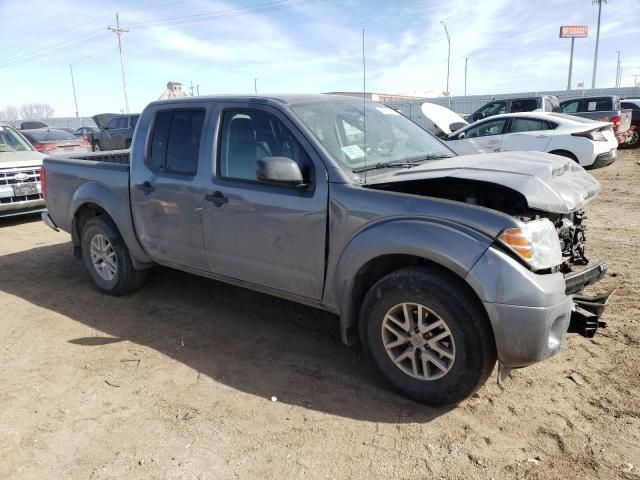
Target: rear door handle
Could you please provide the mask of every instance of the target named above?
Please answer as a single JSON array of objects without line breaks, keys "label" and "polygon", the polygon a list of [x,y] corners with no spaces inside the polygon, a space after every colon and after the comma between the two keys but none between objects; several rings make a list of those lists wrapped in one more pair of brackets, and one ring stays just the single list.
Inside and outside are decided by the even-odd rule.
[{"label": "rear door handle", "polygon": [[153,187],[149,181],[146,181],[142,184],[137,185],[137,189],[142,191],[145,195],[147,195],[155,191],[155,187]]},{"label": "rear door handle", "polygon": [[220,207],[226,203],[228,203],[228,198],[224,196],[224,194],[220,191],[216,191],[212,194],[209,194],[205,195],[205,200],[212,202],[216,207]]}]

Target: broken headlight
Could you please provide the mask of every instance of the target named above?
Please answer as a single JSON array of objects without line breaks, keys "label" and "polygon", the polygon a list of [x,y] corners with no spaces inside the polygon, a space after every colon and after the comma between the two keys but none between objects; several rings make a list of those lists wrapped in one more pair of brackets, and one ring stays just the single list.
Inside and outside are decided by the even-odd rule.
[{"label": "broken headlight", "polygon": [[530,266],[534,270],[542,270],[556,267],[562,263],[562,254],[560,242],[556,229],[552,222],[545,218],[525,222],[521,227],[510,228],[503,231],[498,237],[499,241],[513,252]]}]

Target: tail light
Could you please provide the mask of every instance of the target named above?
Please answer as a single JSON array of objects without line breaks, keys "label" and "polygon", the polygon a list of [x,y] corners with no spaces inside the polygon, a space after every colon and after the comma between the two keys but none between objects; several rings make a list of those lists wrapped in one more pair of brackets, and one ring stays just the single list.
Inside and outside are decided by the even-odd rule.
[{"label": "tail light", "polygon": [[40,173],[41,193],[44,199],[47,195],[46,180],[46,171],[44,165],[40,167]]},{"label": "tail light", "polygon": [[610,118],[610,120],[613,125],[613,131],[615,132],[619,129],[621,122],[621,117],[619,116],[614,116]]},{"label": "tail light", "polygon": [[[603,132],[604,129],[597,129],[593,130],[588,130],[590,131],[571,133],[572,136],[580,137],[584,137],[594,141],[607,141],[607,139]],[[606,127],[607,130],[610,127]]]},{"label": "tail light", "polygon": [[35,144],[34,147],[37,150],[41,152],[44,152],[55,149],[56,148],[55,145],[45,144]]}]

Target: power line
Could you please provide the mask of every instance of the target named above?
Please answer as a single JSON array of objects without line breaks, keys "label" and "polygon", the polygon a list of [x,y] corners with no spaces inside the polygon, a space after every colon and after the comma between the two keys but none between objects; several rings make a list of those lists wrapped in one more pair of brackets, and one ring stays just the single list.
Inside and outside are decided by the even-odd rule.
[{"label": "power line", "polygon": [[63,46],[26,57],[16,59],[0,64],[0,69],[6,68],[52,56],[61,53],[74,49],[79,46],[93,43],[109,36],[109,33],[102,32],[92,37],[83,39],[83,40],[68,44]]},{"label": "power line", "polygon": [[[171,17],[156,21],[144,22],[136,22],[129,24],[129,29],[144,29],[198,22],[218,20],[251,14],[262,13],[323,2],[328,0],[298,0],[293,2],[285,0],[277,0],[239,8],[209,12],[179,17]],[[73,49],[79,46],[97,41],[106,38],[109,34],[100,29],[72,37],[66,40],[8,59],[0,63],[0,69],[10,67],[37,60]],[[159,7],[184,2],[182,1],[173,1],[149,6],[130,9],[125,11],[133,11]]]},{"label": "power line", "polygon": [[298,0],[300,1],[288,2],[278,1],[265,3],[237,9],[233,9],[199,14],[182,17],[174,17],[152,22],[141,22],[129,24],[131,29],[144,29],[161,27],[184,24],[208,21],[223,19],[258,13],[264,13],[293,7],[297,6],[301,6],[323,2],[327,0]]},{"label": "power line", "polygon": [[[11,58],[7,59],[0,63],[0,67],[10,63],[16,62],[23,59],[30,58],[35,55],[41,53],[72,43],[74,48],[83,42],[77,43],[80,39],[93,38],[94,34],[103,32],[103,28],[96,29],[77,35],[72,36],[63,41],[54,43],[34,50],[23,53]],[[125,13],[162,7],[181,3],[185,3],[185,0],[176,0],[172,1],[124,10],[120,13]],[[65,29],[66,32],[74,32],[86,28],[86,26],[107,18],[112,18],[113,13],[99,16],[87,21],[83,21],[81,25]],[[35,38],[30,41],[15,43],[14,46],[23,47],[34,43],[41,42],[42,38]],[[4,50],[9,51],[16,49],[10,45]]]}]

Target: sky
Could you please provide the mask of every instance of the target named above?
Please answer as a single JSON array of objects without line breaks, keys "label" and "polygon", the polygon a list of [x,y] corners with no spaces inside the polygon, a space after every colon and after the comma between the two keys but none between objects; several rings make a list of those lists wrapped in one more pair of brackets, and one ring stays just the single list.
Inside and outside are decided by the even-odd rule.
[{"label": "sky", "polygon": [[[51,103],[57,116],[73,116],[75,112],[69,64],[73,66],[79,113],[83,116],[124,110],[124,97],[116,35],[106,28],[115,24],[115,12],[120,12],[120,25],[130,30],[122,35],[130,111],[138,112],[162,94],[168,81],[181,81],[188,93],[192,81],[201,94],[253,93],[256,78],[258,94],[282,92],[303,93],[362,90],[362,30],[365,29],[366,89],[373,92],[436,96],[446,90],[447,41],[441,20],[446,23],[451,39],[450,91],[453,96],[464,94],[464,64],[468,56],[467,94],[489,94],[562,89],[566,87],[571,40],[558,38],[559,25],[588,24],[590,37],[575,40],[573,80],[590,88],[595,44],[597,9],[590,0],[245,0],[136,0],[79,1],[71,0],[0,0],[0,108],[34,102]],[[603,8],[596,87],[614,87],[618,49],[622,57],[622,86],[633,86],[633,74],[640,74],[640,0],[610,0]]]}]

